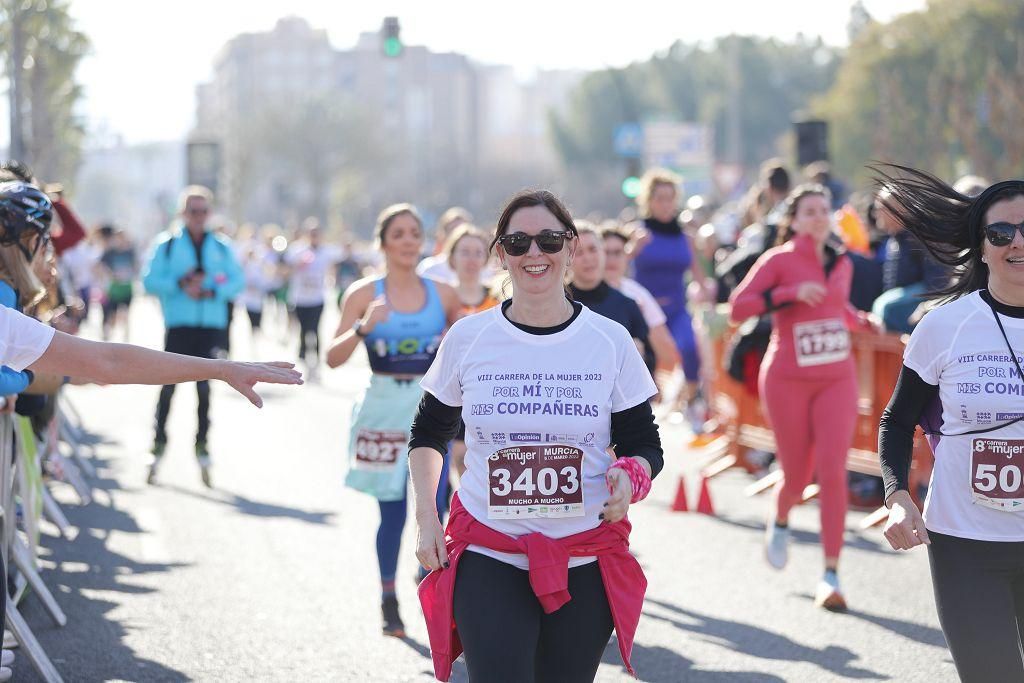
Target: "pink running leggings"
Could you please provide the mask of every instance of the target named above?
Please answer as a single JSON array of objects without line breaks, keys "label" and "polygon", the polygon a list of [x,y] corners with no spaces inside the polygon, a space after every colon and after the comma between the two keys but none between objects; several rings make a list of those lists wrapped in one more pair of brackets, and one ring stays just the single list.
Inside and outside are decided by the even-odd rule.
[{"label": "pink running leggings", "polygon": [[780,377],[769,368],[761,376],[760,393],[777,441],[777,455],[784,477],[776,487],[777,517],[786,519],[791,508],[800,502],[804,488],[815,478],[820,487],[821,534],[825,559],[838,559],[842,547],[848,496],[846,468],[847,453],[852,443],[857,416],[858,391],[855,374],[832,379],[800,379]]}]

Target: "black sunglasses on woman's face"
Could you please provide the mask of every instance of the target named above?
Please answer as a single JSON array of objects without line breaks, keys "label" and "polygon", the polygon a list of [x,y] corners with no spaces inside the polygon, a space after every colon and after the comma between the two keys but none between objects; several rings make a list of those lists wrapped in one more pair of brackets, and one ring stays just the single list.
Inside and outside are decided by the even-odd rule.
[{"label": "black sunglasses on woman's face", "polygon": [[529,250],[531,241],[536,241],[539,249],[545,253],[552,254],[560,252],[564,245],[565,240],[572,236],[566,231],[557,231],[545,230],[535,235],[531,235],[521,232],[502,235],[498,241],[509,256],[522,256]]},{"label": "black sunglasses on woman's face", "polygon": [[984,230],[985,235],[990,244],[997,247],[1003,247],[1011,244],[1017,231],[1019,231],[1024,238],[1024,222],[1016,225],[1005,221],[1001,221],[985,226]]}]

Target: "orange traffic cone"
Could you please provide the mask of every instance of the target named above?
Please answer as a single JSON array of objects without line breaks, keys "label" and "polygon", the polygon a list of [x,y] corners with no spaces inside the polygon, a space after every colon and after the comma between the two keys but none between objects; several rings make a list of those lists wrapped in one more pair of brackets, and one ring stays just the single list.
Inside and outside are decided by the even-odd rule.
[{"label": "orange traffic cone", "polygon": [[707,478],[703,477],[702,476],[699,497],[696,509],[698,513],[714,516],[715,514],[710,494]]},{"label": "orange traffic cone", "polygon": [[687,502],[684,477],[680,474],[676,495],[671,507],[672,511],[679,512],[685,512],[689,511]]}]

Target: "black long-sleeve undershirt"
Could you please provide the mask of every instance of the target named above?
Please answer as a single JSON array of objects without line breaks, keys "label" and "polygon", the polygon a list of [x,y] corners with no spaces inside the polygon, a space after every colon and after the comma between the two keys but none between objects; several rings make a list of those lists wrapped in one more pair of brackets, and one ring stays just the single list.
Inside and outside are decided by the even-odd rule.
[{"label": "black long-sleeve undershirt", "polygon": [[897,490],[909,490],[909,473],[912,461],[914,434],[921,416],[930,402],[938,395],[939,387],[927,383],[913,370],[904,365],[901,369],[893,394],[880,419],[878,437],[878,448],[886,499]]},{"label": "black long-sleeve undershirt", "polygon": [[[657,425],[649,402],[644,401],[634,407],[611,414],[611,440],[616,454],[620,457],[628,456],[643,457],[650,464],[653,478],[660,472],[664,464],[663,454]],[[409,450],[419,447],[427,447],[444,454],[448,444],[458,433],[462,407],[446,405],[428,392],[424,392],[412,423]]]}]

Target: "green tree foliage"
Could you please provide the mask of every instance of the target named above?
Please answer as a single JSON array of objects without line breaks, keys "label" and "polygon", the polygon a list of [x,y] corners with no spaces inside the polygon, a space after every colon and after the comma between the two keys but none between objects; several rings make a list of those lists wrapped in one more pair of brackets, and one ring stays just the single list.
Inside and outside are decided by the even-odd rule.
[{"label": "green tree foliage", "polygon": [[839,171],[862,178],[865,164],[872,159],[892,161],[923,167],[948,178],[969,171],[992,177],[1020,176],[1024,171],[1024,128],[1020,124],[1024,110],[1024,4],[1018,0],[930,0],[927,10],[904,15],[887,24],[871,22],[851,45],[831,90],[814,104],[816,112],[831,122],[830,146]]},{"label": "green tree foliage", "polygon": [[839,54],[816,39],[799,38],[791,44],[771,39],[732,35],[716,40],[708,45],[688,45],[677,41],[666,53],[621,69],[609,69],[591,73],[577,89],[564,116],[552,115],[550,125],[559,154],[568,167],[594,163],[616,163],[612,143],[615,126],[625,122],[664,119],[701,122],[714,127],[716,157],[753,165],[777,153],[780,136],[787,132],[795,113],[805,108],[811,95],[822,93],[831,85]]},{"label": "green tree foliage", "polygon": [[78,163],[85,127],[73,110],[83,93],[74,76],[79,62],[88,52],[90,44],[85,34],[77,30],[69,13],[70,0],[1,0],[0,5],[0,50],[3,56],[4,70],[10,82],[18,84],[11,98],[11,108],[18,113],[12,117],[12,124],[21,130],[11,130],[11,139],[21,138],[24,159],[42,180],[65,180],[71,178]]}]

